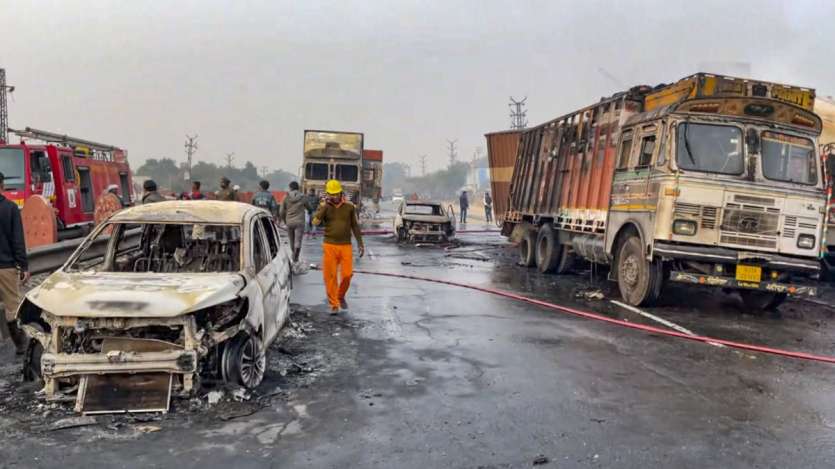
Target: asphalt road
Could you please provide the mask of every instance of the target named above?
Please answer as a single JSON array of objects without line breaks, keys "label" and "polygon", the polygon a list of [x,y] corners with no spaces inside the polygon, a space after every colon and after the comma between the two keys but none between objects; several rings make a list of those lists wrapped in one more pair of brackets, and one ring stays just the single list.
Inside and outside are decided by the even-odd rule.
[{"label": "asphalt road", "polygon": [[[296,277],[294,325],[270,351],[270,371],[256,404],[228,402],[212,407],[200,399],[176,404],[172,415],[149,422],[123,418],[103,419],[93,426],[45,432],[43,426],[70,413],[60,407],[45,415],[37,400],[22,401],[27,395],[10,366],[0,367],[0,379],[9,382],[6,398],[0,390],[0,467],[73,467],[97,465],[125,467],[334,467],[425,468],[530,467],[538,457],[545,467],[833,467],[835,463],[835,367],[739,351],[653,335],[556,313],[491,295],[417,281],[356,275],[348,298],[350,310],[336,318],[325,314],[324,292],[318,271]],[[497,235],[462,235],[458,248],[399,246],[389,237],[368,238],[368,255],[355,263],[361,269],[408,273],[506,289],[634,321],[658,325],[651,320],[608,302],[618,296],[610,284],[585,269],[568,276],[542,275],[515,265],[515,250]],[[833,309],[789,300],[776,315],[749,315],[734,296],[696,288],[678,287],[667,290],[663,305],[646,311],[701,334],[835,356]],[[315,264],[320,257],[319,239],[306,239],[304,256]],[[584,293],[601,289],[605,299],[586,299]]]}]

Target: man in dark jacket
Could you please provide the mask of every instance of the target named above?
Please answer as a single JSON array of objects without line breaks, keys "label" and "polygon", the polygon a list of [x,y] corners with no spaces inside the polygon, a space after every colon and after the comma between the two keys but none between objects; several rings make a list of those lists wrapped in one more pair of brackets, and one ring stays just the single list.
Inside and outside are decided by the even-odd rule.
[{"label": "man in dark jacket", "polygon": [[144,193],[141,200],[142,204],[158,202],[167,200],[158,192],[156,181],[149,179],[143,183],[143,187]]},{"label": "man in dark jacket", "polygon": [[16,324],[16,311],[20,301],[20,284],[27,282],[30,277],[21,217],[18,206],[3,196],[4,184],[4,176],[0,172],[0,300],[3,304],[5,311],[4,317],[0,318],[0,335],[4,339],[9,338],[13,341],[18,355],[25,351],[26,342],[24,334],[18,328]]},{"label": "man in dark jacket", "polygon": [[468,192],[463,190],[459,198],[460,222],[462,224],[467,224],[467,212],[469,207],[469,203],[467,193]]},{"label": "man in dark jacket", "polygon": [[308,201],[306,196],[299,191],[299,184],[295,181],[291,181],[289,185],[289,192],[282,201],[279,218],[287,226],[288,239],[293,252],[293,261],[298,262],[300,254],[305,224],[305,214],[308,208]]},{"label": "man in dark jacket", "polygon": [[493,207],[492,209],[493,201],[489,191],[487,191],[484,195],[483,201],[485,214],[485,219],[487,223],[491,223],[493,219]]},{"label": "man in dark jacket", "polygon": [[220,180],[220,189],[216,192],[216,196],[217,200],[226,201],[238,201],[237,192],[230,186],[231,182],[227,177],[223,176]]}]

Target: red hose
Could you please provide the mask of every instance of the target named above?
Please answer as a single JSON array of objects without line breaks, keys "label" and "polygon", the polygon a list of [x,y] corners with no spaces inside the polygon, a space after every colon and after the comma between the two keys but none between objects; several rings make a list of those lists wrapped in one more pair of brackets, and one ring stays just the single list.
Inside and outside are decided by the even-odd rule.
[{"label": "red hose", "polygon": [[355,273],[424,281],[474,290],[528,303],[534,305],[586,318],[600,321],[646,332],[711,344],[719,344],[738,349],[764,353],[791,358],[835,364],[835,357],[792,351],[752,344],[738,342],[704,336],[691,335],[647,325],[638,324],[626,321],[615,319],[602,315],[530,298],[511,292],[468,284],[411,275],[392,273],[354,270]]}]

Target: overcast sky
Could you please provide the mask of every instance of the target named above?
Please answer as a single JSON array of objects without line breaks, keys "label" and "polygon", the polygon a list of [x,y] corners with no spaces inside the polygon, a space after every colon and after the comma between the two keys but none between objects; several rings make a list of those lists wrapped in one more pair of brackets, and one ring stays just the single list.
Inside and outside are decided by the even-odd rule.
[{"label": "overcast sky", "polygon": [[430,171],[446,165],[446,139],[458,139],[460,157],[471,158],[476,146],[484,147],[483,133],[508,128],[508,96],[528,97],[528,121],[540,123],[632,85],[673,81],[695,72],[701,63],[749,63],[753,77],[817,88],[819,95],[835,95],[834,37],[835,2],[827,1],[512,1],[293,1],[75,1],[31,2],[0,0],[0,67],[6,68],[9,82],[17,87],[10,105],[11,127],[33,126],[125,147],[135,167],[148,156],[184,159],[184,134],[199,133],[198,159],[221,163],[225,152],[236,152],[236,163],[252,160],[256,165],[298,171],[304,128],[353,130],[366,133],[366,148],[383,148],[386,160],[408,162],[417,172],[419,155],[428,154]]}]

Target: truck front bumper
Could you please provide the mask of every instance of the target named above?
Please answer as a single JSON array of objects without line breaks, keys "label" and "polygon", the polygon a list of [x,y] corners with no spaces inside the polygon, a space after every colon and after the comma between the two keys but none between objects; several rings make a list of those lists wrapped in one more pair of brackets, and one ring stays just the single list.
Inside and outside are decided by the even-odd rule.
[{"label": "truck front bumper", "polygon": [[801,258],[761,252],[737,250],[719,247],[694,246],[656,241],[653,250],[654,254],[666,259],[682,259],[719,264],[756,264],[768,269],[784,272],[794,272],[808,274],[819,274],[821,267],[820,262],[815,257]]},{"label": "truck front bumper", "polygon": [[751,282],[738,280],[732,277],[716,275],[697,274],[679,271],[672,271],[670,274],[670,280],[676,282],[693,284],[724,288],[756,290],[774,293],[783,293],[793,296],[814,297],[818,296],[818,288],[813,286],[791,284],[769,281]]}]

